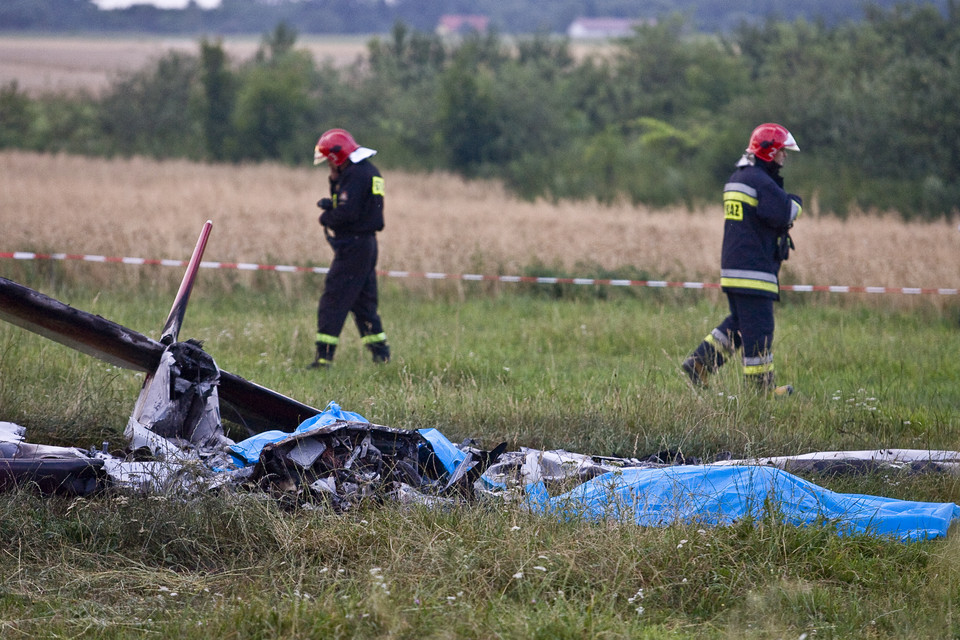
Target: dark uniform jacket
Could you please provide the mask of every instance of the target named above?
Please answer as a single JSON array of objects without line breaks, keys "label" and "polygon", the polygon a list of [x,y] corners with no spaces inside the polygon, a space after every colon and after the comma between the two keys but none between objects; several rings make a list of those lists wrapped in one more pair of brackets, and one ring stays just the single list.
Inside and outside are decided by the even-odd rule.
[{"label": "dark uniform jacket", "polygon": [[724,292],[767,297],[779,300],[779,283],[778,276],[782,260],[786,259],[790,244],[788,232],[793,222],[801,212],[801,198],[784,191],[777,165],[757,160],[755,165],[743,162],[731,176],[724,188],[725,223],[721,259],[721,285]]},{"label": "dark uniform jacket", "polygon": [[331,197],[334,208],[324,211],[320,218],[321,224],[329,229],[338,238],[362,235],[371,235],[384,228],[384,181],[376,167],[368,160],[363,160],[358,163],[345,166],[338,178],[331,182]]}]

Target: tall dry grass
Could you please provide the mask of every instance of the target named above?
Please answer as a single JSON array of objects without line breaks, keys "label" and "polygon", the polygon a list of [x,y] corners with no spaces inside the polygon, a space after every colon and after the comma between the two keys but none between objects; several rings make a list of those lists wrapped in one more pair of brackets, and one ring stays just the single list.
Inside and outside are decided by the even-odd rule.
[{"label": "tall dry grass", "polygon": [[[204,220],[212,219],[215,227],[204,258],[217,261],[281,264],[326,264],[332,255],[318,226],[315,202],[326,193],[326,172],[321,168],[292,168],[275,165],[212,165],[138,158],[113,160],[11,151],[0,153],[0,215],[3,229],[0,251],[31,251],[186,259]],[[667,280],[717,281],[722,227],[719,205],[692,212],[684,209],[656,210],[628,205],[604,206],[590,202],[533,203],[517,200],[496,183],[465,180],[452,175],[387,171],[387,227],[381,235],[381,269],[460,273],[519,273],[535,261],[574,273],[586,263],[608,270],[631,268]],[[846,220],[812,216],[801,218],[793,229],[797,249],[785,266],[785,275],[793,284],[950,287],[960,286],[960,233],[951,222],[904,223],[892,215],[855,215]]]}]

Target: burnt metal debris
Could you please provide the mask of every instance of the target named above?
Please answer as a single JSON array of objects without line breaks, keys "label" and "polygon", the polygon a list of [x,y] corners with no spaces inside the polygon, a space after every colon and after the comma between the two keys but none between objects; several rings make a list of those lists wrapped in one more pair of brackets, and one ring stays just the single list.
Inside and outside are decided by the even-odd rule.
[{"label": "burnt metal debris", "polygon": [[[326,504],[343,511],[364,500],[393,498],[422,502],[469,497],[479,475],[507,447],[503,443],[492,453],[464,444],[451,461],[449,452],[441,458],[420,432],[373,425],[358,415],[344,412],[332,402],[324,412],[220,369],[198,340],[177,341],[180,328],[212,222],[205,223],[158,342],[104,318],[78,310],[34,290],[0,277],[0,318],[112,364],[147,374],[124,433],[128,443],[122,456],[110,455],[106,442],[100,449],[53,447],[25,442],[23,426],[0,422],[0,491],[30,484],[45,494],[87,495],[111,488],[156,492],[193,491],[224,487],[253,488],[267,492],[288,504]],[[224,434],[223,418],[241,425],[252,437],[238,444]]]},{"label": "burnt metal debris", "polygon": [[[86,495],[111,487],[151,491],[187,490],[228,485],[254,487],[293,502],[325,502],[340,510],[368,498],[429,502],[438,499],[472,499],[537,479],[558,487],[581,482],[612,470],[702,463],[677,451],[664,451],[643,459],[590,456],[562,451],[506,451],[506,442],[487,452],[469,443],[454,446],[457,451],[440,455],[422,433],[368,423],[360,416],[335,417],[316,428],[297,431],[304,423],[328,413],[221,370],[199,341],[172,342],[168,346],[103,318],[73,308],[17,283],[0,277],[0,318],[119,366],[148,373],[125,431],[128,442],[124,457],[112,456],[106,451],[25,443],[23,427],[0,422],[0,486],[0,491],[31,483],[47,494]],[[884,468],[955,472],[960,468],[960,453],[890,449],[886,451],[830,452],[751,460],[713,460],[713,464],[763,464],[794,472],[857,473]],[[276,433],[250,460],[236,454],[237,444],[224,435],[223,418],[245,426],[250,434]]]},{"label": "burnt metal debris", "polygon": [[437,479],[425,476],[418,464],[420,447],[428,445],[419,433],[354,421],[339,421],[303,434],[294,434],[264,446],[249,480],[282,500],[311,503],[324,502],[339,510],[344,510],[365,499],[383,500],[404,486],[418,489],[435,487]]},{"label": "burnt metal debris", "polygon": [[[116,365],[143,371],[151,366],[124,432],[128,442],[122,457],[109,454],[105,448],[89,450],[25,443],[23,428],[9,423],[0,432],[0,490],[30,484],[47,494],[88,495],[111,487],[149,491],[192,491],[221,486],[254,487],[293,503],[326,503],[337,509],[348,509],[364,499],[416,495],[465,497],[472,494],[471,484],[497,455],[464,444],[464,461],[450,473],[439,464],[431,444],[419,432],[376,425],[333,407],[324,412],[237,377],[224,374],[198,341],[173,342],[165,346],[115,323],[70,307],[16,283],[0,278],[0,317]],[[225,435],[220,408],[221,397],[229,398],[230,416],[253,433],[252,425],[273,427],[255,434],[275,434],[275,439],[264,443],[253,461],[238,454],[238,444]],[[304,419],[328,416],[327,421],[303,430]]]},{"label": "burnt metal debris", "polygon": [[[288,502],[307,503],[325,502],[337,509],[347,509],[364,499],[396,497],[406,500],[433,500],[441,496],[470,497],[472,484],[506,447],[505,443],[490,453],[466,444],[440,457],[422,433],[371,424],[359,415],[341,411],[333,402],[324,412],[220,369],[198,340],[178,341],[178,336],[212,223],[208,221],[203,227],[158,342],[101,317],[74,308],[18,283],[0,277],[0,318],[115,365],[147,374],[125,430],[127,444],[123,456],[110,455],[105,444],[101,449],[56,448],[25,443],[23,429],[14,424],[0,430],[0,490],[31,483],[45,493],[85,495],[111,487],[149,491],[193,491],[216,487],[256,487]],[[238,444],[225,435],[223,419],[243,426],[252,437]]]},{"label": "burnt metal debris", "polygon": [[87,495],[99,489],[107,479],[103,461],[92,457],[81,449],[24,443],[24,427],[8,422],[0,422],[0,490],[7,491],[29,482],[36,486],[42,494]]},{"label": "burnt metal debris", "polygon": [[[55,299],[5,278],[0,278],[0,318],[64,345],[119,367],[150,374],[155,371],[166,348],[164,344],[114,322],[69,306]],[[221,370],[217,388],[224,416],[253,432],[274,428],[293,429],[302,421],[321,411],[229,372]]]}]

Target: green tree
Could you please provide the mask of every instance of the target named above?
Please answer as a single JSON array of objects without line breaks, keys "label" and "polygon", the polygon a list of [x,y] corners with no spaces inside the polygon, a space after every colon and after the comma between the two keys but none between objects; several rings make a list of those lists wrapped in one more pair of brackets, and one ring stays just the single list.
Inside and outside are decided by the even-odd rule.
[{"label": "green tree", "polygon": [[13,81],[0,87],[0,149],[21,147],[25,146],[32,120],[30,110],[31,102],[25,93],[20,92],[17,81]]},{"label": "green tree", "polygon": [[200,124],[193,115],[194,111],[190,108],[194,85],[198,79],[199,70],[196,57],[174,52],[160,59],[152,68],[132,74],[115,83],[100,102],[100,128],[109,142],[111,151],[127,155],[140,154],[156,157],[178,156],[200,158],[204,155],[203,138]]},{"label": "green tree", "polygon": [[242,72],[232,120],[235,137],[232,142],[232,156],[237,159],[265,160],[270,159],[296,163],[305,157],[303,136],[311,111],[311,87],[315,68],[309,53],[293,51],[265,64],[255,64]]},{"label": "green tree", "polygon": [[[558,175],[558,160],[567,157],[576,157],[579,149],[578,140],[585,132],[583,120],[573,108],[566,89],[570,85],[565,67],[547,63],[547,57],[521,55],[516,60],[502,66],[494,86],[494,115],[499,124],[497,133],[489,142],[489,148],[497,162],[491,169],[519,194],[530,199],[549,194],[553,195],[566,194],[570,184]],[[562,49],[547,54],[552,61],[555,54],[566,60]]]},{"label": "green tree", "polygon": [[437,34],[417,32],[399,22],[394,25],[389,39],[373,38],[368,45],[369,72],[355,67],[347,74],[352,81],[347,83],[351,94],[347,99],[354,107],[347,120],[359,133],[376,141],[377,148],[381,151],[384,165],[415,167],[427,170],[444,168],[446,155],[438,152],[438,113],[437,106],[441,75],[448,60],[447,48]]},{"label": "green tree", "polygon": [[40,97],[33,102],[31,112],[32,119],[25,141],[25,147],[46,152],[63,152],[92,155],[102,155],[114,152],[112,142],[102,130],[100,106],[92,97],[83,95],[53,95]]},{"label": "green tree", "polygon": [[219,161],[228,158],[227,141],[231,133],[230,117],[234,106],[236,91],[234,76],[227,66],[226,54],[220,41],[212,43],[203,38],[200,44],[200,82],[202,89],[200,104],[206,149],[209,158]]},{"label": "green tree", "polygon": [[[468,175],[477,175],[483,164],[497,160],[494,143],[502,133],[501,122],[497,112],[496,86],[497,78],[495,71],[501,61],[498,56],[491,61],[495,64],[480,64],[481,59],[486,59],[479,46],[472,46],[468,44],[455,51],[452,64],[441,75],[438,102],[438,131],[442,147],[446,152],[450,168]],[[473,43],[480,44],[476,38]]]},{"label": "green tree", "polygon": [[263,36],[261,44],[256,54],[255,58],[258,63],[264,63],[270,60],[278,60],[294,50],[298,34],[294,28],[289,25],[284,21],[280,21],[275,27],[272,32]]},{"label": "green tree", "polygon": [[818,163],[836,168],[831,174],[823,175],[811,189],[817,189],[827,207],[840,212],[851,206],[900,210],[905,216],[949,214],[960,191],[960,120],[954,107],[960,97],[960,76],[957,72],[960,55],[960,19],[955,11],[945,16],[929,7],[901,7],[891,11],[870,10],[868,21],[831,28],[799,21],[792,24],[770,22],[758,28],[743,28],[738,36],[753,76],[753,84],[764,88],[764,99],[738,105],[740,112],[755,121],[780,120],[796,131],[806,152],[816,154]]},{"label": "green tree", "polygon": [[369,68],[379,81],[399,86],[404,89],[413,89],[419,84],[441,72],[447,57],[446,49],[440,37],[435,34],[427,34],[411,30],[407,25],[399,22],[393,26],[390,40],[384,41],[379,38],[373,38],[368,45]]}]

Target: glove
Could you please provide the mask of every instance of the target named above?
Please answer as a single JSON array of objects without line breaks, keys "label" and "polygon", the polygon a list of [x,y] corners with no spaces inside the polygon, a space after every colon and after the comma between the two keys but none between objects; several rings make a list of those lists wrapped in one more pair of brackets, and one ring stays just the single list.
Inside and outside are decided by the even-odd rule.
[{"label": "glove", "polygon": [[329,198],[323,198],[317,202],[317,206],[323,210],[327,211],[334,209],[332,200]]},{"label": "glove", "polygon": [[777,238],[777,258],[781,261],[788,260],[790,251],[795,249],[795,245],[788,232]]}]

